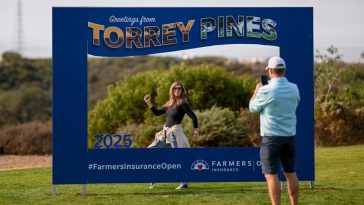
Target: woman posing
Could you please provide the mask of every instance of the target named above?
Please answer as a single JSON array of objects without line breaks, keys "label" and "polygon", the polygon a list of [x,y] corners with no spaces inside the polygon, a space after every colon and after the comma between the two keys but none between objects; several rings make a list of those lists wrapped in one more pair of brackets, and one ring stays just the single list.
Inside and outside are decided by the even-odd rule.
[{"label": "woman posing", "polygon": [[[157,116],[164,114],[166,114],[166,122],[163,129],[165,136],[166,143],[169,144],[173,148],[189,148],[190,145],[186,136],[183,131],[181,123],[185,114],[187,114],[192,120],[194,128],[193,135],[193,140],[197,140],[199,135],[198,128],[198,123],[197,118],[195,114],[191,109],[187,102],[186,95],[186,90],[181,82],[177,81],[172,84],[170,88],[169,95],[169,100],[164,104],[162,108],[158,109],[152,104],[151,99],[151,95],[147,94],[144,98],[144,100],[153,113]],[[184,189],[188,187],[188,184],[183,182],[175,189]],[[148,148],[155,148],[160,147],[157,143],[153,142]],[[154,188],[155,183],[151,183],[150,188]]]}]

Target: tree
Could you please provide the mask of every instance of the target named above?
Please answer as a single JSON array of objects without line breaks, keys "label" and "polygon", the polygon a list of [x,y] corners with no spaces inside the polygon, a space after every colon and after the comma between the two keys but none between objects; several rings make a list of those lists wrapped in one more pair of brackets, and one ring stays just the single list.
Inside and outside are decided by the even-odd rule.
[{"label": "tree", "polygon": [[334,47],[335,46],[330,46],[327,50],[328,54],[321,54],[318,50],[316,57],[320,62],[319,66],[316,68],[315,75],[315,81],[316,95],[321,102],[327,102],[332,95],[332,91],[337,81],[344,70],[339,66],[342,62],[342,55],[338,53],[338,48]]}]

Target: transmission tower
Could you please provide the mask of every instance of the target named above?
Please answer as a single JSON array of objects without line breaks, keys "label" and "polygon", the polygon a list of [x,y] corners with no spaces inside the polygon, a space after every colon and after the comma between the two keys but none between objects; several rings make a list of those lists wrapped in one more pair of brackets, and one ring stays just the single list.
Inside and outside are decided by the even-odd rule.
[{"label": "transmission tower", "polygon": [[22,4],[21,0],[18,0],[17,11],[17,32],[16,46],[16,50],[19,54],[23,54],[24,49],[23,40],[23,31],[22,8]]}]

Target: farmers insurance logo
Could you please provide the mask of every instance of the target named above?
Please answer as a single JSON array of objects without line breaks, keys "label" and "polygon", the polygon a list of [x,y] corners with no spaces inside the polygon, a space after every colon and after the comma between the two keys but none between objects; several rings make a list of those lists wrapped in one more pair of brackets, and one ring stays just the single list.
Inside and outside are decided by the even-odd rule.
[{"label": "farmers insurance logo", "polygon": [[191,170],[199,170],[197,171],[205,170],[209,170],[209,166],[207,162],[203,160],[197,160],[193,162],[191,168]]}]

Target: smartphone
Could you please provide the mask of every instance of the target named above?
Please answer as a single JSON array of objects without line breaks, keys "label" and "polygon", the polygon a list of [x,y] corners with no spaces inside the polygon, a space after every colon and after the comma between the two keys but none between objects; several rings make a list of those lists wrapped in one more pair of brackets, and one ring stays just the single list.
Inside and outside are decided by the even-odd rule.
[{"label": "smartphone", "polygon": [[268,79],[267,75],[262,75],[261,78],[261,82],[263,86],[268,84]]}]

